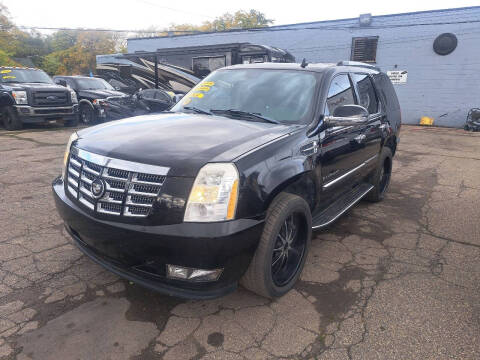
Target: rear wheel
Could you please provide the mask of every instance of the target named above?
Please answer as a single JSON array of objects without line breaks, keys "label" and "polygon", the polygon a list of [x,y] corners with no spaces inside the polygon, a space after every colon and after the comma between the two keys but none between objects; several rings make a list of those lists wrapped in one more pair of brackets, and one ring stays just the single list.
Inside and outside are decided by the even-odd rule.
[{"label": "rear wheel", "polygon": [[373,202],[377,202],[382,201],[388,189],[390,183],[392,168],[392,153],[390,148],[384,147],[380,156],[378,166],[376,170],[372,176],[372,184],[374,187],[365,197],[366,200]]},{"label": "rear wheel", "polygon": [[13,108],[9,106],[2,111],[2,116],[4,127],[8,130],[12,131],[15,130],[19,130],[23,128],[23,124],[19,117],[14,108]]},{"label": "rear wheel", "polygon": [[298,196],[287,193],[280,193],[274,200],[268,210],[265,225],[259,245],[247,271],[240,282],[246,288],[260,295],[270,298],[282,296],[293,287],[302,271],[311,241],[311,216],[310,209],[305,200]]},{"label": "rear wheel", "polygon": [[79,114],[81,122],[85,124],[86,125],[90,125],[94,123],[95,123],[96,118],[94,110],[90,105],[84,103],[80,105]]}]

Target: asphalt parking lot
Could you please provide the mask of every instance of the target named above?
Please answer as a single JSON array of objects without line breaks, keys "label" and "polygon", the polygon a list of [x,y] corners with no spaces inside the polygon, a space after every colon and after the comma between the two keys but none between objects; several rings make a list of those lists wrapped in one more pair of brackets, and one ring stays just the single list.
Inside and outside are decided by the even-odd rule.
[{"label": "asphalt parking lot", "polygon": [[143,359],[369,359],[480,359],[480,135],[456,129],[403,126],[401,142],[394,164],[394,172],[389,194],[381,204],[361,203],[328,229],[315,233],[310,255],[300,281],[292,292],[272,302],[241,289],[223,298],[209,301],[186,301],[161,295],[122,280],[99,267],[79,252],[66,234],[55,209],[50,187],[51,182],[60,172],[64,146],[72,130],[49,126],[9,133],[0,129],[0,359],[38,360]]}]

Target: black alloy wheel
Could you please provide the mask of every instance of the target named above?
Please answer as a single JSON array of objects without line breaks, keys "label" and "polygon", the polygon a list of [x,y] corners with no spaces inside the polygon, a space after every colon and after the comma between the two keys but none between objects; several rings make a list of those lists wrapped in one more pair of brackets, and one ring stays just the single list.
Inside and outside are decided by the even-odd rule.
[{"label": "black alloy wheel", "polygon": [[258,246],[247,270],[240,282],[244,287],[255,293],[268,298],[274,298],[282,296],[292,289],[301,274],[307,256],[312,234],[312,221],[310,207],[302,197],[289,193],[283,192],[278,194],[269,206],[263,231]]},{"label": "black alloy wheel", "polygon": [[277,286],[283,286],[291,280],[297,272],[302,262],[306,247],[307,236],[301,228],[301,214],[295,213],[286,218],[278,234],[272,254],[271,270],[272,272],[272,279]]},{"label": "black alloy wheel", "polygon": [[5,129],[10,131],[15,130],[19,130],[23,128],[23,125],[16,112],[17,111],[10,107],[6,107],[3,111],[2,114],[3,122]]},{"label": "black alloy wheel", "polygon": [[380,191],[383,196],[386,192],[388,188],[390,182],[391,174],[391,170],[390,159],[386,159],[381,169],[380,175],[379,188]]},{"label": "black alloy wheel", "polygon": [[95,120],[95,115],[94,111],[92,107],[88,105],[82,104],[80,107],[80,114],[79,114],[81,122],[87,125],[93,124]]}]

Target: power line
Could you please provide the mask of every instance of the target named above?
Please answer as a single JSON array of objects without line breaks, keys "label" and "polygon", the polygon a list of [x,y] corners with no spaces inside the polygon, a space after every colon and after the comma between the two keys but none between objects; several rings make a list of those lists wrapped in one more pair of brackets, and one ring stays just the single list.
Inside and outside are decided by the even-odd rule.
[{"label": "power line", "polygon": [[192,34],[210,34],[214,33],[226,35],[233,32],[237,32],[284,31],[317,30],[345,30],[360,29],[369,30],[391,28],[400,28],[424,26],[445,25],[480,23],[480,20],[467,20],[463,21],[434,22],[430,23],[407,24],[389,25],[383,25],[363,27],[357,26],[323,26],[291,27],[283,27],[279,26],[275,27],[270,27],[239,29],[235,29],[224,31],[210,31],[165,29],[161,30],[144,30],[122,29],[92,28],[80,28],[58,27],[32,26],[18,25],[20,26],[8,25],[10,26],[0,25],[0,29],[7,30],[16,28],[21,29],[67,31],[90,31],[107,32],[130,33],[157,33],[168,32]]},{"label": "power line", "polygon": [[149,30],[143,30],[121,29],[93,28],[79,28],[57,27],[31,26],[17,25],[19,26],[8,26],[0,25],[0,30],[9,30],[17,28],[17,29],[44,30],[67,31],[74,31],[97,32],[107,32],[130,33],[160,33],[165,32],[188,33],[196,33],[199,31],[193,30],[173,30],[163,29],[159,30],[155,29]]},{"label": "power line", "polygon": [[204,14],[193,12],[182,10],[165,6],[157,4],[147,0],[136,0],[146,4],[160,8],[161,8],[176,12],[189,14],[199,16],[199,15],[205,17],[212,18],[216,18],[213,16]]}]

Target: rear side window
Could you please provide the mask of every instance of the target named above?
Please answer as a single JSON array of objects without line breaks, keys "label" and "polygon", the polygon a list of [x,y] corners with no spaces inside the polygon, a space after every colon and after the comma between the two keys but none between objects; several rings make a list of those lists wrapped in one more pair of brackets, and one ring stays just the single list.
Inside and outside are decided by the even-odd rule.
[{"label": "rear side window", "polygon": [[334,77],[330,85],[327,97],[327,102],[325,108],[325,115],[332,115],[337,107],[345,105],[355,104],[355,100],[352,87],[349,78],[347,74],[341,74]]},{"label": "rear side window", "polygon": [[359,104],[367,109],[370,114],[376,114],[379,110],[379,106],[374,86],[370,78],[367,74],[362,74],[356,73],[351,75],[355,83],[358,91],[358,96]]},{"label": "rear side window", "polygon": [[376,88],[381,92],[384,99],[383,101],[388,108],[392,110],[396,110],[400,109],[400,105],[394,88],[390,80],[386,74],[382,73],[374,76],[374,81],[377,86]]}]

